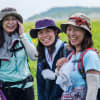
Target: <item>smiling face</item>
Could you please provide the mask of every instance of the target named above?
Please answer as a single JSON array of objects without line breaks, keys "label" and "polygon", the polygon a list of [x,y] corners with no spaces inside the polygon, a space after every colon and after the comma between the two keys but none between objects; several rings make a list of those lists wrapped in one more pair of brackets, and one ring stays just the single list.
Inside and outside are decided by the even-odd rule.
[{"label": "smiling face", "polygon": [[83,40],[85,35],[85,31],[83,29],[70,25],[69,24],[66,30],[66,32],[68,36],[70,42],[72,46],[73,46],[77,49],[81,49],[81,44]]},{"label": "smiling face", "polygon": [[55,31],[53,29],[45,28],[46,29],[41,29],[38,33],[38,38],[43,45],[45,46],[49,46],[53,44],[55,40]]},{"label": "smiling face", "polygon": [[17,20],[15,16],[8,15],[10,16],[5,17],[3,21],[3,28],[5,32],[9,35],[15,31],[17,27]]}]

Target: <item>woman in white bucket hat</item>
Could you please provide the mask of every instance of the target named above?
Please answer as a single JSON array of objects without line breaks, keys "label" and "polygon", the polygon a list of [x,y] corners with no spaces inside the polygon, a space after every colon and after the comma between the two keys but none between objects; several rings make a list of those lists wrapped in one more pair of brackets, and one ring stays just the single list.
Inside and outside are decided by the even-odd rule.
[{"label": "woman in white bucket hat", "polygon": [[[97,93],[99,84],[98,85],[99,81],[100,67],[100,62],[99,57],[97,51],[93,48],[92,33],[91,35],[90,19],[85,14],[81,13],[75,13],[77,14],[73,14],[68,20],[67,23],[63,24],[61,24],[61,29],[67,34],[70,46],[72,47],[74,51],[67,57],[67,62],[65,58],[63,58],[57,61],[57,67],[62,64],[62,61],[67,63],[68,61],[69,63],[69,61],[73,63],[72,70],[70,73],[70,77],[72,84],[71,86],[66,86],[66,90],[63,94],[62,96],[62,100],[96,100]],[[68,67],[72,67],[70,66],[65,66]],[[60,83],[59,85],[61,85]]]}]

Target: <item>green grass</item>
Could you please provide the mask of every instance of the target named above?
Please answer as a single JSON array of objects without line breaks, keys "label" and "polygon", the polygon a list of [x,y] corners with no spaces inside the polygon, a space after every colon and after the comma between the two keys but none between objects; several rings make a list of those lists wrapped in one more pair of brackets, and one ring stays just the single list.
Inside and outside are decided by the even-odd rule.
[{"label": "green grass", "polygon": [[[100,21],[96,20],[94,21],[91,22],[91,23],[93,38],[94,44],[94,48],[97,48],[100,53]],[[30,61],[29,63],[31,71],[34,77],[34,82],[33,86],[34,84],[35,94],[35,100],[37,100],[37,92],[36,79],[36,68],[37,62],[35,61]],[[29,33],[30,29],[34,28],[34,24],[35,26],[34,22],[25,22],[24,24],[24,28],[26,33]],[[66,34],[62,33],[58,36],[60,36],[61,40],[66,41],[67,41],[67,37]],[[61,22],[56,22],[56,23],[59,28],[61,23],[65,23],[67,21],[59,21]],[[32,39],[34,41],[35,47],[37,44],[37,39],[34,40]]]}]

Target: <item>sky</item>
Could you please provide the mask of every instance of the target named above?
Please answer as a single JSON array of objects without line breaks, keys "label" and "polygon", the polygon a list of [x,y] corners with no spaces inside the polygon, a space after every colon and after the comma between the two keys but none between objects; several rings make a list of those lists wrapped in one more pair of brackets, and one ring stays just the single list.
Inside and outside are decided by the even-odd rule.
[{"label": "sky", "polygon": [[0,0],[0,10],[6,7],[12,7],[16,8],[18,12],[22,15],[24,19],[26,19],[32,16],[33,15],[41,13],[48,10],[49,9],[55,7],[63,7],[76,6],[91,7],[100,7],[100,0]]}]

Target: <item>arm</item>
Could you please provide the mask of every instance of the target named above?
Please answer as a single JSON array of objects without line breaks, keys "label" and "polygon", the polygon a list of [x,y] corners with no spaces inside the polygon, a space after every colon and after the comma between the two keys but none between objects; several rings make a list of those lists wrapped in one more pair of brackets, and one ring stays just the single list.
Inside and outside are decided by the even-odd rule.
[{"label": "arm", "polygon": [[31,43],[30,42],[26,37],[24,33],[24,29],[22,24],[18,21],[19,29],[19,35],[22,42],[25,48],[26,52],[28,56],[31,60],[34,60],[38,57],[36,57],[38,54],[36,49],[34,45]]},{"label": "arm", "polygon": [[1,93],[0,95],[0,100],[2,100]]},{"label": "arm", "polygon": [[64,57],[63,57],[59,59],[58,59],[56,63],[56,66],[58,70],[62,67],[61,66],[68,60]]},{"label": "arm", "polygon": [[87,91],[86,100],[96,100],[96,98],[98,90],[99,81],[100,67],[100,61],[99,56],[95,53],[97,52],[92,51],[88,51],[84,56],[83,58],[83,62],[86,74],[87,89]]},{"label": "arm", "polygon": [[37,51],[34,45],[31,43],[30,42],[26,37],[24,33],[21,35],[20,34],[20,38],[22,42],[24,45],[26,52],[28,56],[31,60],[36,60],[37,59],[37,55],[38,55]]},{"label": "arm", "polygon": [[97,96],[98,89],[99,81],[99,75],[100,73],[96,71],[88,71],[86,75],[87,89],[87,91],[86,100],[96,100]]},{"label": "arm", "polygon": [[0,88],[0,100],[7,100],[2,90]]}]

